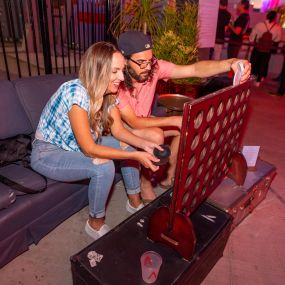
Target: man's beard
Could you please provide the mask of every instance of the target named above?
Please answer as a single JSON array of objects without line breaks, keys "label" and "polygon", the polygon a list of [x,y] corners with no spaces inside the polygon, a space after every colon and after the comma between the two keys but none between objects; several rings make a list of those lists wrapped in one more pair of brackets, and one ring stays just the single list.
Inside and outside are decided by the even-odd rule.
[{"label": "man's beard", "polygon": [[127,69],[127,71],[132,78],[139,82],[144,82],[148,80],[149,79],[150,71],[147,71],[140,74],[137,74],[134,69],[132,69],[128,64]]}]

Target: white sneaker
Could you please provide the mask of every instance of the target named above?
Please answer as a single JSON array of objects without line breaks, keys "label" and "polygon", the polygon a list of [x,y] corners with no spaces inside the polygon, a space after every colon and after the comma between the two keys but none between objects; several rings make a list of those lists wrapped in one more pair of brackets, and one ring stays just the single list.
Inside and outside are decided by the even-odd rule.
[{"label": "white sneaker", "polygon": [[129,213],[133,214],[138,211],[144,207],[144,204],[142,203],[136,208],[130,205],[130,203],[128,199],[126,205],[126,209]]},{"label": "white sneaker", "polygon": [[88,235],[95,240],[96,240],[104,235],[108,232],[110,231],[109,225],[103,224],[99,230],[96,230],[90,226],[89,221],[88,219],[85,226],[85,230]]}]

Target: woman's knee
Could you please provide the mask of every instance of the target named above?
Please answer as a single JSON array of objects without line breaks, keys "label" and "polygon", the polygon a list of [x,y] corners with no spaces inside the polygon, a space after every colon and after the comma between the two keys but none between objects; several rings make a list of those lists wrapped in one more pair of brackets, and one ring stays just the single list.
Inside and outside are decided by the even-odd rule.
[{"label": "woman's knee", "polygon": [[113,160],[105,159],[94,159],[93,161],[93,165],[97,166],[95,167],[93,167],[91,172],[91,177],[93,176],[104,175],[105,178],[106,176],[106,179],[113,177],[114,177],[115,173],[115,168]]},{"label": "woman's knee", "polygon": [[108,159],[98,158],[95,158],[92,160],[93,164],[98,165],[104,164],[112,160]]}]

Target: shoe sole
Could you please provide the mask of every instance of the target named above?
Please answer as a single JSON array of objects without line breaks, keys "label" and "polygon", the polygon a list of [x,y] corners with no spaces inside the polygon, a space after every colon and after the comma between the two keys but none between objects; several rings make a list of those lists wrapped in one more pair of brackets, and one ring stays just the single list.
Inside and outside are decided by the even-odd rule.
[{"label": "shoe sole", "polygon": [[130,205],[129,200],[127,200],[126,207],[127,212],[131,213],[129,214],[133,214],[135,213],[144,207],[144,205],[142,204],[139,205],[138,208],[135,208]]}]

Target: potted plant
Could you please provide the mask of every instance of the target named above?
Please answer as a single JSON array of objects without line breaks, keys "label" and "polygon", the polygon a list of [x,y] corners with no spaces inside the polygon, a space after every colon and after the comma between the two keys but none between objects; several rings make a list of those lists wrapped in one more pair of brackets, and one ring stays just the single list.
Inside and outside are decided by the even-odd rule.
[{"label": "potted plant", "polygon": [[161,0],[127,0],[125,1],[119,1],[115,4],[117,13],[116,13],[110,24],[109,30],[116,39],[123,32],[129,30],[137,30],[142,31],[146,34],[149,33],[153,35],[159,30],[160,26],[160,22],[163,17],[164,11],[164,6]]},{"label": "potted plant", "polygon": [[[187,65],[196,62],[198,58],[198,4],[192,1],[188,0],[182,6],[175,9],[171,7],[167,7],[164,12],[162,23],[157,33],[152,36],[153,42],[153,50],[156,57],[162,59],[181,65]],[[200,79],[196,78],[187,78],[189,79],[171,80],[167,85],[168,91],[195,97],[199,87]]]}]

